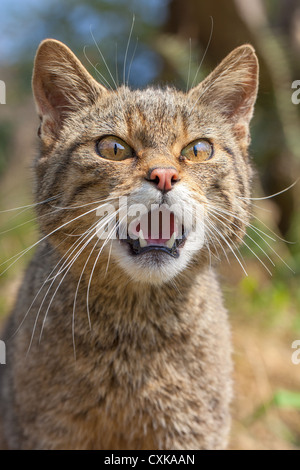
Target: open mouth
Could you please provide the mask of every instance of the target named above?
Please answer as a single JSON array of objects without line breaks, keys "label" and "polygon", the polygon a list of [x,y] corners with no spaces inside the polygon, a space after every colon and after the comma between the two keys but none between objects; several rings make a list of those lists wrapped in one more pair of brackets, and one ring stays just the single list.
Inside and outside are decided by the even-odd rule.
[{"label": "open mouth", "polygon": [[175,258],[178,258],[180,254],[178,249],[182,248],[186,240],[186,235],[184,227],[178,220],[173,213],[163,206],[159,208],[148,212],[132,222],[129,226],[127,232],[127,237],[121,240],[129,245],[133,255],[140,255],[152,251],[163,252]]}]

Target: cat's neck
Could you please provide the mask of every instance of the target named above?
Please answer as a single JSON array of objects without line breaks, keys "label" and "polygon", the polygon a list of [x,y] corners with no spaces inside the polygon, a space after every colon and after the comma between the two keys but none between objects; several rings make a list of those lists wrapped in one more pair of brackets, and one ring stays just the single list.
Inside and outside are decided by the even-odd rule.
[{"label": "cat's neck", "polygon": [[[119,322],[133,324],[147,319],[159,324],[162,318],[177,318],[184,317],[187,307],[193,303],[193,299],[205,299],[208,290],[215,280],[215,274],[211,267],[204,263],[201,269],[199,265],[194,269],[190,266],[188,270],[166,283],[155,284],[132,281],[123,271],[114,260],[109,259],[109,256],[104,254],[101,261],[95,264],[91,261],[90,265],[74,264],[64,280],[64,296],[72,300],[76,297],[76,316],[80,315],[80,310],[86,318],[87,308],[89,309],[89,314],[97,317],[105,317],[112,320],[115,324]],[[51,255],[53,268],[61,257],[57,251],[52,251]],[[49,256],[49,246],[46,250]]]}]

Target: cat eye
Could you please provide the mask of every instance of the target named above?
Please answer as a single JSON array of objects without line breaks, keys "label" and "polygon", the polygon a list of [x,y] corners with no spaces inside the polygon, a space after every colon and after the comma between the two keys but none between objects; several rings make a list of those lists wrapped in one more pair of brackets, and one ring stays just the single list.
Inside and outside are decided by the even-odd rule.
[{"label": "cat eye", "polygon": [[208,141],[203,139],[199,139],[192,142],[181,151],[181,155],[188,159],[189,160],[196,162],[202,162],[208,160],[212,157],[213,153],[213,149],[212,144]]},{"label": "cat eye", "polygon": [[96,144],[96,150],[99,155],[103,158],[114,161],[121,161],[134,156],[134,152],[132,148],[125,142],[121,139],[117,137],[113,136],[106,136],[99,140]]}]

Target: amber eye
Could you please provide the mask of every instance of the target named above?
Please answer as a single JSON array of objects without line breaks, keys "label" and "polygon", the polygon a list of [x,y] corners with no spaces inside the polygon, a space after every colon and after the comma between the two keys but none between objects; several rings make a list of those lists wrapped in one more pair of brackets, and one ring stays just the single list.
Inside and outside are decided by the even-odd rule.
[{"label": "amber eye", "polygon": [[133,157],[134,153],[133,149],[126,143],[121,139],[117,137],[113,136],[107,136],[99,140],[96,144],[96,149],[98,154],[103,158],[110,160],[117,161],[121,161]]},{"label": "amber eye", "polygon": [[213,154],[213,149],[212,145],[209,141],[201,139],[192,142],[181,151],[181,155],[185,157],[189,160],[196,162],[202,162],[207,160],[211,158]]}]

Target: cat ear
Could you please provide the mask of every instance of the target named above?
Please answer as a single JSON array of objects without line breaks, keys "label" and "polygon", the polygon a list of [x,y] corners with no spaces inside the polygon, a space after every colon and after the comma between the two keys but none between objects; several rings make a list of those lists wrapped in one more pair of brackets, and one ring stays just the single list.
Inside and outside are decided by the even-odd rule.
[{"label": "cat ear", "polygon": [[38,114],[41,119],[41,126],[39,130],[41,137],[47,140],[51,140],[57,138],[64,121],[69,114],[95,102],[97,98],[103,93],[107,93],[107,90],[94,79],[86,70],[70,49],[62,43],[56,40],[50,39],[46,39],[40,45],[37,52],[35,60],[33,73],[32,86]]},{"label": "cat ear", "polygon": [[207,78],[189,92],[192,102],[206,105],[218,109],[231,124],[232,122],[234,132],[239,139],[246,140],[247,145],[249,138],[249,124],[253,114],[254,105],[256,100],[258,87],[258,61],[253,47],[249,45],[244,45],[233,50]]}]

